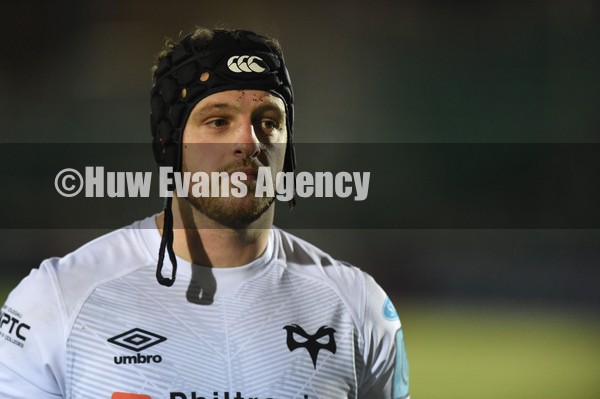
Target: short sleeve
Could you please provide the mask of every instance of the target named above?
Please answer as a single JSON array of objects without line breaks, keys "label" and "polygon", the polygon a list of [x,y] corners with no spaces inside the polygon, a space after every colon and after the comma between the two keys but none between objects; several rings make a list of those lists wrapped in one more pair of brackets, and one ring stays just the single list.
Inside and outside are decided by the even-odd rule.
[{"label": "short sleeve", "polygon": [[365,284],[365,301],[363,326],[364,348],[363,358],[365,366],[365,373],[359,389],[359,398],[380,399],[405,399],[409,397],[408,372],[408,362],[405,348],[403,332],[400,319],[391,301],[384,291],[371,277],[367,277]]},{"label": "short sleeve", "polygon": [[0,320],[0,397],[10,399],[52,399],[64,397],[64,363],[65,355],[64,322],[51,263],[43,263],[40,268],[32,271],[10,294],[2,309]]}]

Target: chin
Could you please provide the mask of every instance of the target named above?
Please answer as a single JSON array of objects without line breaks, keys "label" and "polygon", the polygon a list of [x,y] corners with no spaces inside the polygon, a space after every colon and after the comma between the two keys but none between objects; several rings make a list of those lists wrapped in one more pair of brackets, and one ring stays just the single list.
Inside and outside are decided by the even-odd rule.
[{"label": "chin", "polygon": [[242,229],[250,227],[253,223],[260,219],[271,207],[275,198],[258,198],[251,196],[240,198],[231,197],[225,198],[187,198],[188,202],[198,211],[210,219],[227,228],[238,229]]}]

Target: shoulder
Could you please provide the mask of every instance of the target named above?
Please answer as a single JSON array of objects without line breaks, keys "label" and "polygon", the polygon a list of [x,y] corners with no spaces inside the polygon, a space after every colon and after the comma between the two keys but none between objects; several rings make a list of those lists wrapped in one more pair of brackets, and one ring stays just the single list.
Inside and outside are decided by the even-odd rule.
[{"label": "shoulder", "polygon": [[324,278],[331,283],[345,286],[349,283],[371,279],[369,275],[361,270],[359,268],[344,261],[336,259],[332,256],[314,245],[290,233],[277,228],[274,228],[276,246],[279,251],[275,256],[280,260],[286,263],[291,272],[298,272],[304,275],[308,278],[317,277],[321,279]]},{"label": "shoulder", "polygon": [[45,304],[55,303],[55,311],[63,313],[62,317],[70,318],[85,299],[96,287],[106,282],[123,276],[139,268],[154,263],[153,255],[143,237],[142,226],[139,221],[131,225],[109,233],[95,239],[63,257],[56,257],[47,259],[42,262],[39,268],[33,269],[30,273],[10,294],[7,303],[18,303],[21,308],[31,308],[31,312],[37,314],[36,308]]},{"label": "shoulder", "polygon": [[285,263],[286,269],[292,278],[310,280],[312,285],[325,285],[335,292],[353,313],[357,321],[362,324],[367,319],[378,319],[383,317],[383,310],[388,300],[387,295],[377,282],[369,274],[358,267],[337,259],[314,245],[306,241],[280,229],[274,229],[279,249],[277,256],[281,262]]},{"label": "shoulder", "polygon": [[[114,278],[155,261],[153,253],[144,236],[154,233],[148,230],[148,220],[144,220],[114,231],[99,237],[61,258],[52,258],[50,262],[61,283],[72,284],[68,279],[76,276],[80,279],[96,282]],[[79,279],[78,283],[83,282]]]}]

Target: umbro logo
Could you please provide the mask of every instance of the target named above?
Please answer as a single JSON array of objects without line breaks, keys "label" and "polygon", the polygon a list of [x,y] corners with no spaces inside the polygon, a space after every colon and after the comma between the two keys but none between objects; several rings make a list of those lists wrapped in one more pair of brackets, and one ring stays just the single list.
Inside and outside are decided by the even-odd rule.
[{"label": "umbro logo", "polygon": [[166,340],[167,338],[151,332],[138,328],[133,329],[108,339],[107,341],[115,345],[137,352],[136,356],[114,356],[114,363],[118,365],[125,364],[136,364],[159,363],[163,360],[160,355],[144,355],[139,352],[156,345]]},{"label": "umbro logo", "polygon": [[301,326],[295,324],[285,326],[284,328],[287,332],[287,345],[289,350],[293,351],[299,348],[305,348],[308,352],[313,363],[315,370],[319,351],[323,349],[327,350],[333,354],[335,354],[337,349],[334,334],[337,331],[331,327],[321,326],[314,335],[309,335]]},{"label": "umbro logo", "polygon": [[262,73],[267,70],[267,66],[261,58],[257,56],[241,55],[233,56],[228,59],[227,64],[229,70],[235,73],[241,73],[245,72],[250,73]]},{"label": "umbro logo", "polygon": [[166,340],[166,338],[154,333],[138,328],[133,329],[108,339],[107,341],[113,344],[138,352],[144,350],[160,343]]}]

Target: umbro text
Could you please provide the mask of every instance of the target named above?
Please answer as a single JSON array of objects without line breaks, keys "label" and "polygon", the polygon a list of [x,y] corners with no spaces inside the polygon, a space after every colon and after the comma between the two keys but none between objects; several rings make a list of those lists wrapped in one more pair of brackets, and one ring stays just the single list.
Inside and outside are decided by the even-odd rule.
[{"label": "umbro text", "polygon": [[162,357],[159,355],[144,355],[139,353],[135,356],[114,356],[114,363],[118,365],[121,364],[143,364],[158,363],[162,362]]}]

